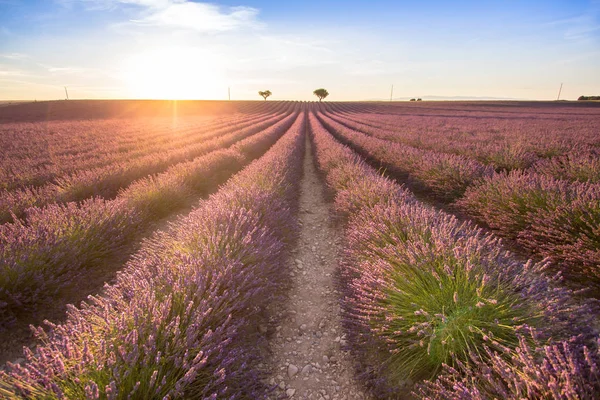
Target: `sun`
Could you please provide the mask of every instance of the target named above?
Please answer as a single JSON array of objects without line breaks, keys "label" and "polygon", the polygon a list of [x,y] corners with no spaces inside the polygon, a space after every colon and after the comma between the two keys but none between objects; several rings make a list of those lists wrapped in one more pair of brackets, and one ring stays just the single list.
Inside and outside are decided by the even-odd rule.
[{"label": "sun", "polygon": [[213,55],[196,48],[176,48],[168,48],[154,49],[132,55],[125,60],[122,70],[122,78],[125,82],[129,95],[134,98],[187,100],[192,99],[225,99],[227,95],[227,86],[224,71],[219,62]]}]

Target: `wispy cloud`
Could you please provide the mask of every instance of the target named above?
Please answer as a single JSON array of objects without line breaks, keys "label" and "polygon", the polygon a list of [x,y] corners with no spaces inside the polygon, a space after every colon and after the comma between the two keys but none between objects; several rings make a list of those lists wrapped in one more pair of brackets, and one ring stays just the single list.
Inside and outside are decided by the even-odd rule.
[{"label": "wispy cloud", "polygon": [[90,11],[111,10],[127,7],[134,7],[137,15],[128,21],[139,26],[172,28],[190,30],[200,32],[224,32],[244,28],[259,28],[263,26],[258,20],[259,9],[244,6],[230,7],[224,7],[211,3],[207,3],[184,0],[56,0],[63,6],[69,8],[79,5]]},{"label": "wispy cloud", "polygon": [[0,54],[0,58],[2,58],[12,60],[23,60],[29,58],[29,56],[25,54],[19,53],[10,53],[6,54]]},{"label": "wispy cloud", "polygon": [[257,21],[258,10],[250,7],[233,7],[223,11],[219,6],[211,4],[203,3],[184,2],[182,3],[173,3],[163,8],[154,8],[149,11],[148,15],[140,19],[132,20],[132,22],[142,25],[188,29],[203,32],[218,32],[229,31],[244,27],[258,28],[262,25]]},{"label": "wispy cloud", "polygon": [[600,30],[600,1],[592,1],[585,13],[567,18],[560,19],[552,21],[546,25],[562,27],[564,38],[568,40],[579,41],[587,40],[599,36]]},{"label": "wispy cloud", "polygon": [[19,77],[30,76],[30,75],[27,71],[15,68],[8,65],[4,65],[0,64],[0,77]]}]

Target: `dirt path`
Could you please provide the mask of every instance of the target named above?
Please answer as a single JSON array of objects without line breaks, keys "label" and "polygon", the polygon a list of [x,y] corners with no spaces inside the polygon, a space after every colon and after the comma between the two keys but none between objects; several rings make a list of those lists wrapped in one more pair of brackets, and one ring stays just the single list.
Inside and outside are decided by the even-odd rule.
[{"label": "dirt path", "polygon": [[360,385],[354,379],[354,372],[349,352],[342,350],[346,343],[340,321],[339,294],[335,288],[334,278],[339,248],[339,235],[330,223],[329,208],[323,193],[324,187],[317,174],[314,164],[311,145],[307,142],[304,164],[304,176],[301,185],[300,210],[301,231],[297,249],[293,261],[294,267],[289,298],[283,310],[279,310],[282,316],[271,340],[273,371],[268,383],[276,388],[268,397],[272,399],[292,398],[299,399],[368,399]]}]

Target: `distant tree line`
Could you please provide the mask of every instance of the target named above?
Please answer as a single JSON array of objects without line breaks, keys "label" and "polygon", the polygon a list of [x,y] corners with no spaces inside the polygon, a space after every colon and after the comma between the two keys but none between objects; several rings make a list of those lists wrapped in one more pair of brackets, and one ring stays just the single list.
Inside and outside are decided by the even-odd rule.
[{"label": "distant tree line", "polygon": [[578,101],[589,100],[600,100],[600,96],[580,96],[578,99]]},{"label": "distant tree line", "polygon": [[411,98],[410,101],[422,101],[422,99],[420,98],[414,99],[416,98]]}]

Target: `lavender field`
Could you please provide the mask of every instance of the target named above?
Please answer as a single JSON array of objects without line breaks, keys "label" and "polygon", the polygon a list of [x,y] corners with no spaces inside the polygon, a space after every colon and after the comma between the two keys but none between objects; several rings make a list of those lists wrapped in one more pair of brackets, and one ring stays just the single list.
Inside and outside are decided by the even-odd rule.
[{"label": "lavender field", "polygon": [[235,101],[65,101],[11,104],[0,109],[0,399],[44,399],[590,399],[600,398],[600,103],[587,102],[347,102]]}]

